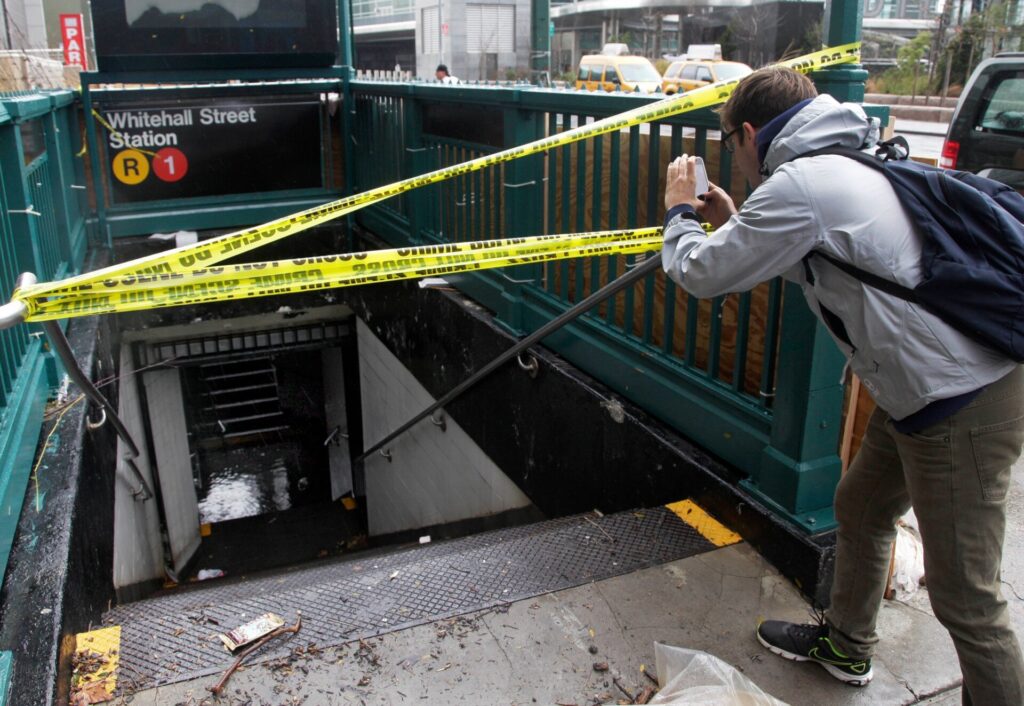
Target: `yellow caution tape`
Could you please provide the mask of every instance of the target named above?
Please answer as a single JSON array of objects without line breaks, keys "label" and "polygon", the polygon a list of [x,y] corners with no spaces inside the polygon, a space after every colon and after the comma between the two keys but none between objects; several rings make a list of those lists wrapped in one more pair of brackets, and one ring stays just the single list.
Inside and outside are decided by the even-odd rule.
[{"label": "yellow caution tape", "polygon": [[[734,79],[715,83],[523,145],[380,187],[250,228],[52,283],[37,284],[15,293],[15,298],[27,303],[32,321],[232,299],[423,276],[425,271],[447,269],[447,273],[519,264],[518,259],[536,257],[538,261],[581,256],[581,250],[613,247],[608,253],[640,252],[653,246],[615,240],[615,234],[583,234],[595,237],[573,244],[575,236],[541,236],[548,240],[522,239],[524,243],[498,245],[491,251],[475,242],[463,244],[471,249],[437,254],[449,258],[445,263],[419,264],[408,261],[385,273],[354,269],[357,264],[397,261],[396,251],[338,255],[329,263],[316,258],[214,268],[216,264],[407,191],[592,137],[719,104],[727,99],[739,81]],[[805,73],[859,60],[860,42],[830,48],[778,63]],[[253,274],[258,269],[275,275]],[[467,258],[459,263],[452,260],[463,255]],[[462,247],[456,244],[436,247]],[[185,280],[194,273],[196,280]]]},{"label": "yellow caution tape", "polygon": [[138,276],[132,275],[79,286],[75,292],[47,297],[30,297],[18,291],[14,297],[24,302],[29,310],[27,321],[37,321],[238,299],[316,290],[543,262],[564,258],[635,254],[660,248],[662,240],[660,227],[614,231],[442,244],[358,253],[224,266],[184,273],[162,273]]},{"label": "yellow caution tape", "polygon": [[[125,145],[129,144],[127,138],[107,121],[103,117],[94,107],[91,112],[95,119],[105,128],[114,135],[120,137]],[[157,153],[152,151],[146,150],[140,147],[133,147],[132,149],[151,157],[155,157]]]},{"label": "yellow caution tape", "polygon": [[415,247],[351,254],[234,265],[180,273],[134,276],[111,279],[69,295],[45,300],[34,298],[25,300],[30,310],[27,320],[31,322],[185,305],[303,292],[358,285],[454,274],[510,266],[541,263],[564,258],[636,254],[658,249],[662,244],[661,227],[634,230],[588,233],[569,236],[548,236]]}]

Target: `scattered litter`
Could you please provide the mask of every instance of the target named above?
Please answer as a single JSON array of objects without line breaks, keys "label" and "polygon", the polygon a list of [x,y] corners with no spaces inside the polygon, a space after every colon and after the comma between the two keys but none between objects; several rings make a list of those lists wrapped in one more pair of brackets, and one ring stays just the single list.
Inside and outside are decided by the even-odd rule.
[{"label": "scattered litter", "polygon": [[233,652],[239,648],[263,637],[283,626],[285,622],[281,616],[271,613],[266,613],[258,618],[219,636],[229,651]]},{"label": "scattered litter", "polygon": [[925,581],[924,553],[916,518],[912,509],[898,521],[892,584],[896,592],[896,598],[906,597],[915,593]]},{"label": "scattered litter", "polygon": [[431,536],[429,535],[424,535],[426,536],[421,536],[419,539],[419,544],[426,544],[431,542]]},{"label": "scattered litter", "polygon": [[191,245],[198,242],[198,233],[195,231],[178,231],[171,233],[156,233],[149,236],[149,240],[159,242],[167,242],[174,241],[175,247],[180,247],[186,245]]},{"label": "scattered litter", "polygon": [[725,703],[734,706],[786,706],[785,702],[776,699],[762,690],[732,666],[712,655],[701,651],[655,643],[656,668],[661,691],[648,703],[655,704],[671,704],[691,706],[720,706]]},{"label": "scattered litter", "polygon": [[54,611],[50,608],[44,608],[40,610],[40,614],[43,615],[47,615],[52,613]]},{"label": "scattered litter", "polygon": [[622,424],[625,420],[625,411],[622,403],[613,399],[600,402],[600,406],[607,410],[612,420],[617,423]]},{"label": "scattered litter", "polygon": [[[301,612],[294,626],[284,627],[282,619],[282,625],[260,638],[256,642],[241,653],[213,687],[207,689],[215,696],[219,696],[223,691],[230,677],[238,668],[246,657],[253,653],[275,637],[288,633],[296,634],[301,628]],[[279,616],[268,613],[258,619],[273,618],[281,620]],[[243,626],[239,630],[247,627]]]},{"label": "scattered litter", "polygon": [[450,285],[444,278],[434,277],[427,277],[419,280],[419,284],[420,288],[439,287],[446,287]]},{"label": "scattered litter", "polygon": [[225,571],[218,569],[201,569],[197,574],[197,580],[202,581],[225,576]]},{"label": "scattered litter", "polygon": [[443,672],[452,667],[452,663],[447,663],[435,671],[439,672]]},{"label": "scattered litter", "polygon": [[75,639],[76,647],[72,660],[71,691],[68,699],[71,706],[85,706],[111,700],[117,685],[118,659],[119,628],[102,628],[90,632],[78,634]]},{"label": "scattered litter", "polygon": [[392,572],[389,577],[389,580],[394,580],[400,575],[400,571],[396,570],[396,571]]},{"label": "scattered litter", "polygon": [[597,662],[592,665],[594,671],[599,672],[606,672],[609,670],[609,666],[607,662]]},{"label": "scattered litter", "polygon": [[66,373],[62,379],[55,398],[55,402],[58,406],[66,403],[69,397],[69,389],[71,382],[70,378]]}]

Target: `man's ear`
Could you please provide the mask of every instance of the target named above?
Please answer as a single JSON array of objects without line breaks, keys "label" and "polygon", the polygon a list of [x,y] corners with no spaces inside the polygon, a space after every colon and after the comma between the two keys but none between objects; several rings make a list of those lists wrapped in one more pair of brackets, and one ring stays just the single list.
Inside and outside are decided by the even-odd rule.
[{"label": "man's ear", "polygon": [[752,124],[748,122],[744,122],[742,125],[742,131],[744,136],[744,140],[749,142],[754,143],[756,136],[757,129]]}]

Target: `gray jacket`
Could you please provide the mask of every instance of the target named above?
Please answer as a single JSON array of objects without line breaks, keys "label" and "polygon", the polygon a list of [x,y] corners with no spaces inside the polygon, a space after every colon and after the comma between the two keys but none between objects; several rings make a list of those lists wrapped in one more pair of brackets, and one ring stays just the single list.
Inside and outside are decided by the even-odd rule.
[{"label": "gray jacket", "polygon": [[921,239],[884,175],[843,156],[827,155],[788,161],[799,154],[835,144],[864,150],[878,142],[877,120],[868,119],[859,105],[839,103],[823,94],[799,111],[771,142],[764,165],[768,177],[744,203],[739,213],[707,238],[695,221],[676,217],[666,226],[662,258],[667,274],[694,296],[706,298],[749,289],[778,275],[800,284],[810,309],[820,317],[822,305],[842,319],[853,346],[835,341],[877,403],[895,419],[902,419],[934,401],[970,392],[999,379],[1013,370],[1015,363],[966,337],[930,313],[862,283],[820,258],[810,258],[814,284],[806,282],[801,261],[813,248],[912,288],[921,280]]}]

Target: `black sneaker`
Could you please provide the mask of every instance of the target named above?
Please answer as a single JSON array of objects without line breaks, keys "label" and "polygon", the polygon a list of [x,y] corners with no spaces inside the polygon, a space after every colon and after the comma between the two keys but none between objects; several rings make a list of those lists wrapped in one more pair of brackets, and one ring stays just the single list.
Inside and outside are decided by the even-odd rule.
[{"label": "black sneaker", "polygon": [[870,659],[860,660],[849,658],[838,649],[829,637],[829,629],[827,625],[802,624],[771,620],[762,622],[758,627],[756,632],[759,642],[774,653],[784,658],[800,662],[805,661],[814,661],[824,667],[833,677],[853,686],[866,686],[873,677]]}]

